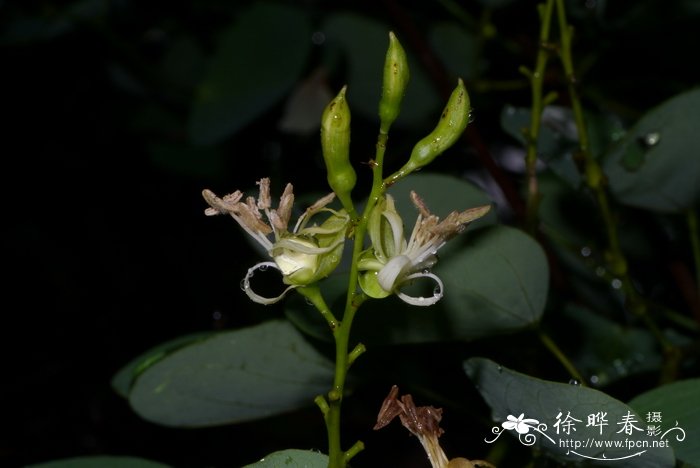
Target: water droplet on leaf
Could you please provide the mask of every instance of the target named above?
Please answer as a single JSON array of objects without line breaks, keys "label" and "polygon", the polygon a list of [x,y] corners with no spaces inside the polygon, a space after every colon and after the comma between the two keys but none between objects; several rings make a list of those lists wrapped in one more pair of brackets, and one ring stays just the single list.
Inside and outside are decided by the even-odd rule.
[{"label": "water droplet on leaf", "polygon": [[644,135],[641,139],[642,143],[647,147],[652,147],[658,144],[660,141],[661,136],[659,132],[651,132]]}]

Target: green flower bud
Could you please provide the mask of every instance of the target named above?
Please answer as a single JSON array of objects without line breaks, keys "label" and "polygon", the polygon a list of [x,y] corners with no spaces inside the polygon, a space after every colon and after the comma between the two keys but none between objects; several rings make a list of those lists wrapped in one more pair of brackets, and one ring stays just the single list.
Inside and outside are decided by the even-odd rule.
[{"label": "green flower bud", "polygon": [[321,141],[322,151],[327,171],[327,179],[331,188],[335,193],[345,209],[350,213],[354,213],[354,209],[350,194],[355,185],[357,177],[354,169],[350,163],[349,153],[350,137],[350,123],[351,119],[350,110],[345,97],[347,86],[344,86],[339,93],[327,106],[322,114],[321,131]]},{"label": "green flower bud", "polygon": [[390,31],[389,36],[390,41],[385,60],[384,69],[382,95],[379,105],[380,129],[381,133],[388,134],[389,128],[399,115],[401,103],[410,78],[408,64],[405,52],[394,33]]},{"label": "green flower bud", "polygon": [[463,133],[469,121],[470,105],[469,97],[463,82],[460,78],[457,86],[451,95],[434,130],[415,145],[411,153],[409,160],[399,171],[389,178],[390,182],[394,182],[410,173],[423,167],[431,162],[455,143]]}]

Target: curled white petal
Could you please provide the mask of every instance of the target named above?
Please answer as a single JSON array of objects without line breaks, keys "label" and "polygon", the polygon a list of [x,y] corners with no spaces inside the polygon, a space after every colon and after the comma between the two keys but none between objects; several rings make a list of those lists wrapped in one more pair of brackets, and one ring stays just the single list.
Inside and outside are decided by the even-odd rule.
[{"label": "curled white petal", "polygon": [[440,278],[436,274],[420,272],[406,276],[402,282],[410,281],[410,280],[421,277],[427,277],[432,279],[436,282],[438,286],[435,290],[432,297],[416,297],[410,296],[397,290],[396,293],[400,299],[409,304],[419,306],[429,306],[438,302],[443,296],[444,285]]},{"label": "curled white petal", "polygon": [[297,287],[293,285],[286,288],[279,296],[272,298],[266,298],[255,293],[250,285],[250,278],[254,275],[257,270],[264,270],[271,267],[281,271],[277,264],[274,262],[261,262],[248,269],[248,270],[242,282],[242,288],[249,298],[255,302],[265,305],[273,304],[284,298],[289,291]]}]

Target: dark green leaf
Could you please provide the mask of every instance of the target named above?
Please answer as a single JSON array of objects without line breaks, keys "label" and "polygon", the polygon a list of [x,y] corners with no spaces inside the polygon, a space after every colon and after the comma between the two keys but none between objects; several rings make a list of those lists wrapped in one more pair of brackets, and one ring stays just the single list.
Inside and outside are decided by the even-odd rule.
[{"label": "dark green leaf", "polygon": [[190,119],[189,128],[192,141],[198,144],[213,144],[221,141],[232,135],[261,115],[279,101],[301,77],[311,45],[311,29],[309,20],[303,11],[292,6],[266,2],[254,2],[251,7],[240,15],[235,24],[222,34],[217,50],[205,78],[199,87]]},{"label": "dark green leaf", "polygon": [[[590,461],[609,466],[614,461],[615,467],[674,467],[675,461],[672,448],[651,447],[660,442],[658,438],[647,434],[646,420],[623,403],[600,391],[584,387],[542,380],[504,368],[490,360],[482,358],[472,358],[465,362],[465,370],[492,411],[492,418],[497,424],[485,436],[485,441],[492,441],[506,432],[518,438],[521,443],[544,450],[559,460],[574,461]],[[513,428],[503,427],[502,423],[520,417],[537,420],[528,424],[527,433],[518,434]],[[579,421],[568,420],[573,426],[568,426],[566,420],[569,415]],[[603,416],[596,421],[595,415]],[[634,446],[628,449],[630,441]],[[520,429],[527,429],[521,424]]]},{"label": "dark green leaf", "polygon": [[79,28],[82,23],[91,21],[96,22],[103,19],[107,16],[109,9],[108,3],[103,0],[79,0],[70,3],[64,7],[54,5],[50,8],[43,8],[40,13],[33,16],[22,16],[13,20],[5,22],[0,38],[0,42],[4,45],[14,45],[39,41],[47,41],[58,38]]},{"label": "dark green leaf", "polygon": [[597,207],[589,197],[580,197],[580,191],[565,182],[562,178],[546,171],[538,176],[538,185],[541,196],[539,207],[539,213],[541,228],[554,243],[564,248],[574,251],[578,254],[580,249],[586,245],[590,250],[596,245],[599,226],[591,221],[597,217]]},{"label": "dark green leaf", "polygon": [[478,44],[477,37],[471,32],[453,22],[442,22],[435,25],[430,32],[430,41],[434,51],[446,66],[453,74],[466,80],[470,80],[476,78],[479,72],[478,53]]},{"label": "dark green leaf", "polygon": [[146,352],[135,358],[126,365],[113,376],[111,383],[112,388],[122,397],[128,398],[131,385],[139,374],[172,352],[194,342],[201,340],[212,334],[204,331],[204,333],[196,333],[180,337],[166,342],[152,348]]},{"label": "dark green leaf", "polygon": [[246,466],[243,468],[326,468],[328,465],[328,456],[324,454],[317,452],[305,450],[291,449],[275,452],[266,456],[258,462]]},{"label": "dark green leaf", "polygon": [[569,304],[562,313],[568,320],[567,326],[573,332],[567,347],[571,349],[571,356],[577,368],[589,377],[591,384],[598,386],[604,386],[628,376],[658,369],[662,363],[662,358],[658,351],[656,340],[650,332],[645,329],[621,326],[604,317],[597,315],[585,308]]},{"label": "dark green leaf", "polygon": [[175,40],[163,59],[160,65],[160,74],[166,82],[172,83],[183,90],[189,92],[202,78],[205,60],[202,52],[193,38],[188,36],[184,36]]},{"label": "dark green leaf", "polygon": [[[661,420],[651,423],[660,427],[663,432],[670,431],[665,435],[674,450],[677,458],[696,467],[700,466],[700,414],[700,378],[695,378],[675,382],[655,388],[636,397],[628,404],[641,415],[654,417],[653,413],[657,413]],[[672,429],[676,427],[681,429]]]},{"label": "dark green leaf", "polygon": [[700,134],[697,123],[700,119],[700,90],[696,89],[676,96],[647,112],[604,159],[604,171],[608,178],[610,189],[615,197],[622,203],[655,211],[677,213],[695,207],[700,201],[700,166],[697,162],[697,155],[700,150]]},{"label": "dark green leaf", "polygon": [[161,463],[139,458],[122,456],[86,456],[80,457],[61,459],[27,466],[27,468],[120,468],[166,468],[169,466]]},{"label": "dark green leaf", "polygon": [[253,327],[222,333],[169,354],[142,373],[132,386],[129,396],[130,403],[135,411],[145,419],[167,426],[190,427],[210,426],[258,419],[290,411],[311,404],[314,397],[328,389],[333,377],[333,364],[314,349],[291,324],[285,321],[271,321]]},{"label": "dark green leaf", "polygon": [[517,330],[535,324],[541,317],[548,297],[549,271],[545,254],[537,242],[523,231],[505,226],[495,226],[472,232],[459,250],[450,250],[444,253],[435,271],[445,283],[445,297],[442,305],[449,314],[456,334],[464,339],[474,339],[478,337]]}]

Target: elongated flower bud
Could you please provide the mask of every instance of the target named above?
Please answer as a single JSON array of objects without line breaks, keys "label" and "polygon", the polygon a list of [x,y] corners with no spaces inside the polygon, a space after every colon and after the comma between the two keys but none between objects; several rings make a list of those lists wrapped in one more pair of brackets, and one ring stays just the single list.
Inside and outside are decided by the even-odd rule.
[{"label": "elongated flower bud", "polygon": [[354,212],[353,205],[350,194],[355,185],[357,177],[355,171],[350,162],[349,152],[350,140],[350,126],[351,116],[349,107],[345,98],[346,86],[344,86],[338,94],[326,107],[322,115],[321,130],[321,141],[322,151],[327,171],[327,180],[331,188],[336,194],[345,209],[349,212]]},{"label": "elongated flower bud", "polygon": [[463,133],[469,121],[470,105],[469,97],[463,82],[460,78],[458,84],[451,95],[434,130],[415,145],[412,151],[408,162],[395,174],[390,179],[395,181],[414,171],[423,167],[431,162],[455,143]]},{"label": "elongated flower bud", "polygon": [[390,41],[386,55],[384,67],[382,95],[379,105],[380,129],[381,133],[387,134],[391,125],[396,119],[400,112],[400,108],[410,76],[408,64],[405,52],[394,33],[390,31],[389,36]]}]

